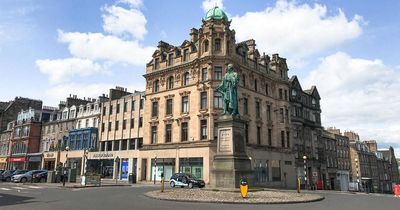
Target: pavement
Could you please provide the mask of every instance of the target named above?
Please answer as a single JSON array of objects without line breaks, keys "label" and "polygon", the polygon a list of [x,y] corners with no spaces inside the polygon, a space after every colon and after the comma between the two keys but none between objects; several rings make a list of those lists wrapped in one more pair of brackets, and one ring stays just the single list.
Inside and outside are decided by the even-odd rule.
[{"label": "pavement", "polygon": [[[140,183],[135,185],[129,186],[95,187],[89,188],[61,188],[55,185],[50,185],[38,183],[34,185],[26,184],[4,183],[0,183],[0,210],[55,210],[79,209],[98,210],[152,209],[159,210],[178,210],[182,209],[199,210],[241,210],[245,209],[252,210],[289,210],[293,209],[300,210],[369,210],[400,210],[400,199],[388,194],[374,194],[352,193],[333,191],[314,191],[324,196],[324,200],[317,202],[293,204],[278,204],[270,205],[262,204],[258,205],[238,204],[201,203],[185,202],[180,202],[160,200],[150,198],[144,195],[145,193],[159,189],[159,185],[155,186],[151,183]],[[184,194],[186,189],[180,189]],[[197,198],[193,196],[192,200]]]}]

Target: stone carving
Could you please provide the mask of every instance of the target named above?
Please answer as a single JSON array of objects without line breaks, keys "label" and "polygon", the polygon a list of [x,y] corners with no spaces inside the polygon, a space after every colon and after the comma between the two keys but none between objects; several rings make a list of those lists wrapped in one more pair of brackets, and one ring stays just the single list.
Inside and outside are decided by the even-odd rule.
[{"label": "stone carving", "polygon": [[218,87],[217,86],[217,91],[221,93],[223,95],[224,103],[224,111],[221,115],[239,115],[238,109],[238,105],[237,88],[239,82],[239,78],[238,74],[234,71],[233,64],[229,64],[227,68],[227,71],[222,81]]}]

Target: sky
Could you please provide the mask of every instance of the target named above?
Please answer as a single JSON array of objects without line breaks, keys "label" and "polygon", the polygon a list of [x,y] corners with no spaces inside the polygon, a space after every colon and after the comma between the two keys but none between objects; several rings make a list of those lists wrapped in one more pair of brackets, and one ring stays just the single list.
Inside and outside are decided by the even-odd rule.
[{"label": "sky", "polygon": [[16,96],[20,96],[44,100],[45,105],[54,106],[71,94],[94,98],[117,85],[127,88],[131,91],[144,89],[145,64],[150,61],[158,41],[162,40],[175,45],[180,45],[185,39],[189,39],[190,28],[199,28],[207,10],[217,5],[225,11],[232,22],[230,27],[236,31],[236,41],[242,41],[251,38],[255,39],[259,51],[269,54],[277,53],[286,58],[290,70],[289,75],[298,75],[303,89],[316,85],[321,96],[322,122],[324,127],[335,126],[343,131],[350,130],[359,133],[361,140],[377,139],[379,148],[395,147],[397,157],[400,157],[400,77],[400,23],[400,0],[377,1],[369,0],[307,0],[245,0],[95,0],[0,0],[0,101],[10,101]]}]

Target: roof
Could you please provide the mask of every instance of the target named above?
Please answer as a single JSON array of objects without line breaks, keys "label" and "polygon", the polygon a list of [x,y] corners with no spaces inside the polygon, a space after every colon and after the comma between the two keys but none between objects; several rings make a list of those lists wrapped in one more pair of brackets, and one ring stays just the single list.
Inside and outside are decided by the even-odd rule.
[{"label": "roof", "polygon": [[228,21],[228,18],[224,11],[217,6],[215,6],[215,7],[209,10],[206,14],[204,18],[205,21],[212,19],[217,20],[221,20],[223,19],[224,21]]}]

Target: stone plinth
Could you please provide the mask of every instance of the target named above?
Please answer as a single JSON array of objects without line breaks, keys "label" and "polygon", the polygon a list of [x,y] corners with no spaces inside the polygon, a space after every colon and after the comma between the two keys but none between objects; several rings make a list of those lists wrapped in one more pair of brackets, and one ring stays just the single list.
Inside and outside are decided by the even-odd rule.
[{"label": "stone plinth", "polygon": [[216,121],[218,128],[218,136],[217,153],[214,157],[211,173],[211,178],[210,182],[213,187],[230,188],[235,188],[239,187],[239,182],[242,177],[247,177],[249,184],[253,183],[251,167],[251,160],[246,153],[245,130],[244,131],[245,121],[237,117],[226,115],[219,117]]}]

